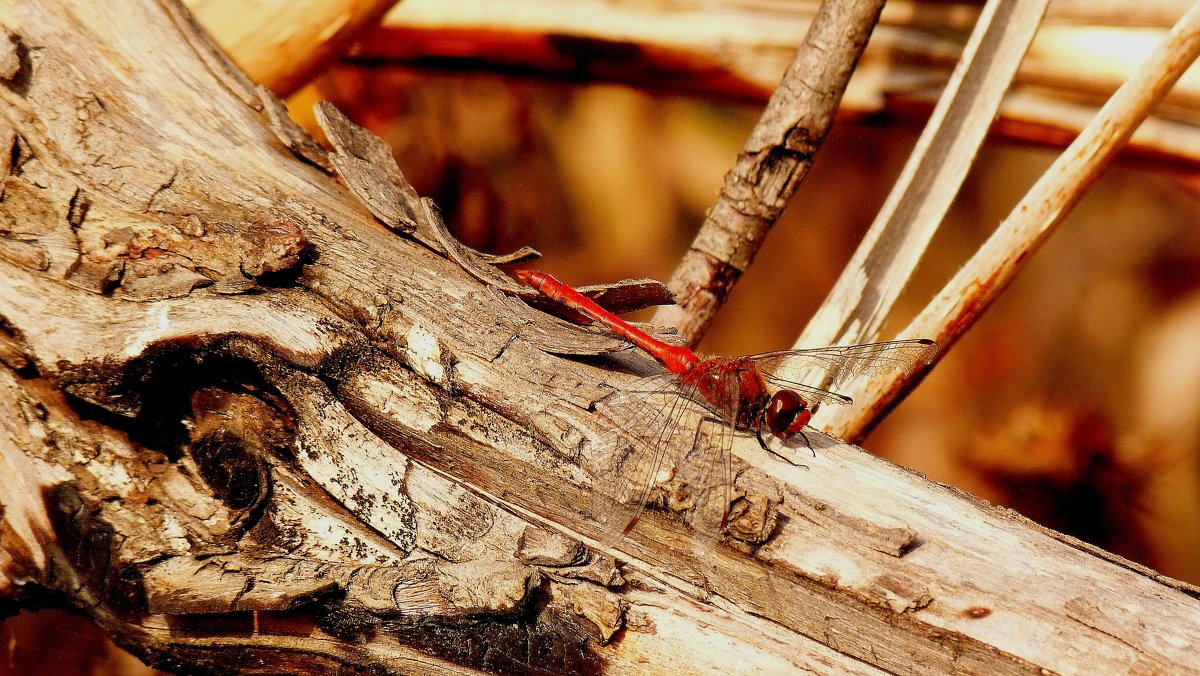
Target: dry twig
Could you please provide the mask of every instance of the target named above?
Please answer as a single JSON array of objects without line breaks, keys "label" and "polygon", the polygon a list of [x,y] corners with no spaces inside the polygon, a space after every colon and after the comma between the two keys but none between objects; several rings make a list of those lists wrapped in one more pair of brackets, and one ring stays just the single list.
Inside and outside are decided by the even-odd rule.
[{"label": "dry twig", "polygon": [[[993,0],[987,4],[963,54],[963,61],[955,71],[886,202],[836,283],[793,347],[798,348],[877,341],[878,331],[910,277],[959,190],[1004,97],[1004,93],[1034,35],[1047,4],[1046,0],[1015,2]],[[853,406],[883,412],[878,402],[857,400]]]},{"label": "dry twig", "polygon": [[280,96],[286,96],[302,86],[330,60],[337,57],[364,30],[374,27],[387,11],[396,4],[396,0],[295,0],[247,2],[240,0],[184,0],[198,21],[216,38],[221,46],[252,80],[266,86]]},{"label": "dry twig", "polygon": [[829,130],[846,86],[884,4],[878,0],[828,1],[822,5],[793,61],[747,141],[733,168],[726,174],[721,193],[668,284],[677,295],[677,305],[659,309],[654,322],[677,328],[685,344],[696,345],[740,274],[747,269],[766,236],[810,166],[813,157]]},{"label": "dry twig", "polygon": [[1003,2],[993,0],[986,5],[954,73],[896,183],[842,275],[795,344],[795,348],[874,341],[880,327],[912,273],[963,182],[1013,76],[1038,27],[1048,1]]},{"label": "dry twig", "polygon": [[[983,246],[902,333],[935,339],[946,350],[971,326],[1021,270],[1031,254],[1047,238],[1109,164],[1144,119],[1200,54],[1200,2],[1191,7],[1129,81],[1123,84],[1076,140],[1063,152],[1009,214]],[[825,429],[842,438],[859,439],[883,410],[889,407],[914,384],[886,376],[860,382],[845,391],[866,406],[856,405],[845,411],[834,411],[821,422]]]}]

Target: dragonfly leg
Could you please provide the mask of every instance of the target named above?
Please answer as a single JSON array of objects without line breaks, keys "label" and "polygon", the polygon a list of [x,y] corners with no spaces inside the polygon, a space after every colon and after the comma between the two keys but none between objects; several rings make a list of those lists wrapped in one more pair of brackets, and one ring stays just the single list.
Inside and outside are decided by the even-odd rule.
[{"label": "dragonfly leg", "polygon": [[[771,448],[765,440],[762,434],[761,428],[756,429],[756,437],[761,447],[765,450],[783,459],[792,465],[804,468],[808,467],[797,461],[794,457],[794,451],[785,445],[781,448]],[[799,433],[804,440],[806,445],[815,458],[815,452],[807,436],[801,430]],[[785,448],[788,450],[787,454],[783,453]]]},{"label": "dragonfly leg", "polygon": [[815,450],[806,434],[801,430],[799,430],[798,433],[804,440],[806,446],[808,447],[814,458],[816,457]]},{"label": "dragonfly leg", "polygon": [[762,435],[762,431],[761,427],[756,427],[756,437],[761,448],[765,451],[772,452],[768,445],[765,441]]}]

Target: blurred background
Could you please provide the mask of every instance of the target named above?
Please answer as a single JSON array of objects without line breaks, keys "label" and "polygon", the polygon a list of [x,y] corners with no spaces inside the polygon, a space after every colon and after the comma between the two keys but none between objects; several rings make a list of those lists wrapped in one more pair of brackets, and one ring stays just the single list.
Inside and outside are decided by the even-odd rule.
[{"label": "blurred background", "polygon": [[[1180,153],[1129,152],[1108,171],[1006,292],[914,392],[863,444],[867,450],[1174,577],[1200,584],[1200,213],[1196,162]],[[421,194],[434,198],[460,240],[483,251],[504,252],[529,243],[544,254],[536,266],[576,286],[641,276],[666,280],[694,234],[763,105],[751,89],[691,92],[554,74],[490,72],[384,58],[384,31],[351,48],[356,57],[337,61],[288,99],[293,115],[309,128],[311,104],[326,98],[391,144],[402,169]],[[700,346],[704,352],[732,355],[788,348],[835,281],[880,206],[921,130],[929,106],[885,97],[872,106],[851,106],[839,119],[796,196]],[[991,136],[882,339],[907,322],[973,253],[1058,154],[1067,136],[1044,130]],[[150,674],[138,661],[115,650],[85,620],[43,611],[0,622],[0,674]]]}]

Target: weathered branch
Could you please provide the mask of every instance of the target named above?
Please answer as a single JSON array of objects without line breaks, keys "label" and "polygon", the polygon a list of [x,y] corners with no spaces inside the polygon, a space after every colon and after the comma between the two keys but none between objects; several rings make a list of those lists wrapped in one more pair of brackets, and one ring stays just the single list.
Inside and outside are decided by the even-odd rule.
[{"label": "weathered branch", "polygon": [[[1140,124],[1200,54],[1200,4],[1193,4],[1129,81],[1119,89],[1097,115],[1024,196],[984,244],[908,326],[903,334],[930,337],[945,349],[951,346],[982,314],[1015,277],[1028,260],[1109,165]],[[826,429],[843,437],[860,438],[877,421],[881,408],[888,406],[915,384],[912,379],[885,376],[861,380],[847,389],[850,395],[869,404],[835,412],[825,422]]]},{"label": "weathered branch", "polygon": [[793,60],[725,179],[716,204],[710,209],[693,242],[674,271],[669,285],[677,296],[677,305],[662,308],[655,314],[655,323],[677,328],[686,345],[697,344],[733,286],[747,268],[802,179],[830,129],[846,86],[885,3],[877,0],[829,1],[822,4]]},{"label": "weathered branch", "polygon": [[394,672],[653,670],[980,672],[1186,670],[1200,636],[1200,592],[816,434],[816,456],[798,468],[763,452],[753,440],[736,440],[737,495],[728,536],[709,554],[696,553],[685,521],[697,490],[665,476],[642,523],[614,552],[590,545],[599,530],[587,513],[591,472],[614,461],[620,445],[591,404],[632,379],[637,357],[570,359],[556,354],[596,354],[621,347],[608,335],[560,322],[485,283],[487,260],[438,248],[437,213],[378,155],[376,142],[345,125],[328,162],[352,191],[318,168],[322,151],[295,133],[172,3],[4,0],[0,6],[7,50],[0,50],[0,135],[5,151],[0,221],[0,603],[5,611],[55,603],[79,608],[141,657],[171,670],[324,673],[340,668]]},{"label": "weathered branch", "polygon": [[1046,6],[1047,1],[999,2],[988,2],[964,52],[963,59],[950,80],[890,194],[834,286],[795,343],[795,348],[872,342],[879,339],[879,331],[962,185],[1014,74],[1036,32]]}]

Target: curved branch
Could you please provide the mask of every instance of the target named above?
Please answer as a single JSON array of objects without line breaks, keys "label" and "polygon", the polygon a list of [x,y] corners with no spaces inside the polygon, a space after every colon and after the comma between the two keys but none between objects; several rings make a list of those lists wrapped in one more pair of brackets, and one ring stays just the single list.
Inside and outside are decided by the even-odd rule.
[{"label": "curved branch", "polygon": [[[110,3],[3,0],[0,15],[16,65],[0,83],[0,137],[6,144],[0,220],[0,469],[0,568],[0,601],[6,611],[39,603],[71,604],[149,662],[188,671],[219,671],[234,662],[270,673],[315,673],[342,667],[390,672],[643,670],[676,668],[830,672],[955,670],[1006,674],[1089,669],[1183,671],[1200,636],[1197,590],[1088,547],[822,436],[811,435],[818,452],[805,469],[766,455],[753,440],[737,439],[735,520],[711,554],[695,549],[685,520],[705,489],[662,476],[654,507],[615,549],[594,545],[600,530],[586,512],[594,471],[619,459],[619,442],[592,404],[630,381],[631,357],[568,359],[553,353],[580,340],[602,348],[612,338],[563,323],[502,294],[433,249],[384,227],[352,191],[288,149],[309,145],[280,139],[256,92],[174,8],[145,0]],[[412,186],[391,184],[401,200]]]}]

